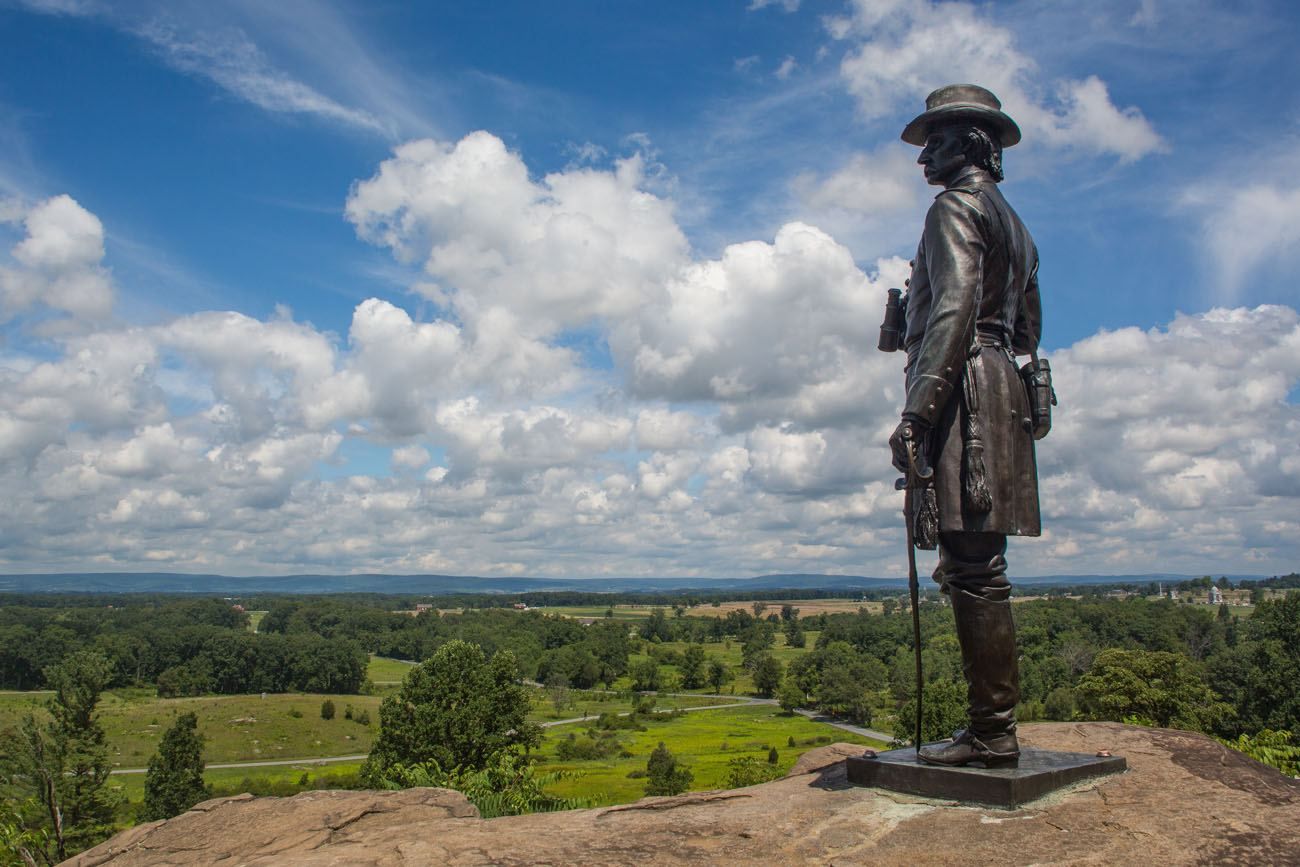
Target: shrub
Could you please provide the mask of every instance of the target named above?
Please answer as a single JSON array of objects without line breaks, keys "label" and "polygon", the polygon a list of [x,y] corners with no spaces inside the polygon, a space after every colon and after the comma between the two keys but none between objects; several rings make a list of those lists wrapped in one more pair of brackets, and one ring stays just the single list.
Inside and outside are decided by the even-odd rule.
[{"label": "shrub", "polygon": [[607,730],[617,730],[624,729],[628,730],[645,731],[646,727],[637,720],[635,715],[621,716],[615,713],[602,712],[596,721],[596,728]]},{"label": "shrub", "polygon": [[694,779],[690,770],[678,764],[677,760],[663,742],[660,742],[649,758],[646,769],[647,773],[646,795],[675,795],[687,790]]},{"label": "shrub", "polygon": [[779,776],[779,770],[755,757],[740,757],[728,761],[727,788],[739,788],[767,782]]},{"label": "shrub", "polygon": [[1073,719],[1077,706],[1076,698],[1073,690],[1068,687],[1061,686],[1054,689],[1047,695],[1044,705],[1044,715],[1046,719],[1068,721]]},{"label": "shrub", "polygon": [[1225,745],[1241,752],[1255,760],[1275,768],[1290,777],[1300,777],[1300,738],[1293,737],[1291,732],[1284,730],[1277,731],[1266,729],[1254,735],[1242,735],[1233,740],[1219,740]]},{"label": "shrub", "polygon": [[332,720],[335,715],[335,706],[332,700],[327,699],[321,703],[320,715],[323,720]]},{"label": "shrub", "polygon": [[592,760],[606,758],[614,754],[620,745],[616,739],[611,736],[595,738],[585,737],[571,737],[560,741],[556,748],[556,757],[564,761]]},{"label": "shrub", "polygon": [[505,750],[495,754],[482,770],[453,769],[445,772],[435,760],[415,765],[388,765],[378,781],[384,788],[436,787],[449,788],[459,791],[477,807],[483,818],[582,808],[587,804],[584,800],[558,797],[546,793],[545,787],[570,776],[566,772],[538,773],[532,761]]}]

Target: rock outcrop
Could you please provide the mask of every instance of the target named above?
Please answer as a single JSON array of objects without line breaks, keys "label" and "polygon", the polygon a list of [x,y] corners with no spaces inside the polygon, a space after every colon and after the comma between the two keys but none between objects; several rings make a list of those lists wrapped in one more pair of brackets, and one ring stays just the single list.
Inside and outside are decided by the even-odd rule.
[{"label": "rock outcrop", "polygon": [[74,865],[410,865],[552,864],[651,865],[719,863],[759,864],[985,865],[990,864],[1300,864],[1300,784],[1198,734],[1109,724],[1050,724],[1023,726],[1023,740],[1032,746],[1090,753],[1105,749],[1128,758],[1128,773],[1090,782],[1011,811],[938,802],[849,785],[842,759],[861,750],[841,743],[806,754],[786,778],[750,788],[647,799],[626,806],[484,820],[460,794],[438,789],[379,792],[320,791],[284,798],[234,797],[207,802],[172,820],[138,826],[71,860]]}]

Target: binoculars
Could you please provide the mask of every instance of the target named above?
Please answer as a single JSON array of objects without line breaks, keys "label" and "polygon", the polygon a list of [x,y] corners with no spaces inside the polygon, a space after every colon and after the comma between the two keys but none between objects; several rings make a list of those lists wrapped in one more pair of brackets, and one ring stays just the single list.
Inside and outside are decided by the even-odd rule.
[{"label": "binoculars", "polygon": [[906,337],[906,300],[902,298],[902,290],[895,288],[890,288],[887,292],[884,320],[881,324],[878,343],[878,350],[885,352],[896,352]]}]

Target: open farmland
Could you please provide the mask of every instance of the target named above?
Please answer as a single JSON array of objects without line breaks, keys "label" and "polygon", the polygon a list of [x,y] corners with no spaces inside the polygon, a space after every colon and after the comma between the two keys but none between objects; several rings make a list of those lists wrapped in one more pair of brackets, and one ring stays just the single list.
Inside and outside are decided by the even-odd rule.
[{"label": "open farmland", "polygon": [[540,611],[546,614],[553,614],[580,619],[601,619],[607,616],[617,620],[639,621],[648,618],[653,610],[666,608],[662,605],[628,604],[615,604],[606,606],[539,606],[528,610]]},{"label": "open farmland", "polygon": [[693,616],[714,616],[725,617],[729,611],[739,610],[753,615],[755,604],[765,606],[761,613],[764,617],[770,614],[779,613],[783,605],[790,605],[798,610],[800,619],[821,614],[856,614],[861,608],[873,613],[880,613],[883,605],[879,600],[869,601],[858,598],[838,599],[778,600],[744,600],[698,604],[687,609],[687,614]]},{"label": "open farmland", "polygon": [[[782,606],[788,604],[798,609],[801,618],[823,614],[856,614],[861,607],[873,613],[879,613],[883,608],[880,600],[865,601],[858,598],[840,598],[835,599],[781,600],[743,600],[698,604],[685,609],[686,615],[702,617],[725,617],[729,611],[740,610],[752,615],[756,603],[765,606],[761,616],[780,612]],[[606,606],[546,606],[533,609],[547,613],[582,619],[599,619],[608,616],[618,620],[640,621],[648,617],[657,608],[671,613],[672,606],[660,604],[613,604]]]}]

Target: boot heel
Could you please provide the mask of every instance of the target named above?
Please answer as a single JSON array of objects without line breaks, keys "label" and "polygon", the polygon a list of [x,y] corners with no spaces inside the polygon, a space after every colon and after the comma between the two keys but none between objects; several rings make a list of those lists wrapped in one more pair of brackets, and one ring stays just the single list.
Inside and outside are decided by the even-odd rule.
[{"label": "boot heel", "polygon": [[986,768],[1007,767],[1017,767],[1019,762],[1019,754],[1015,755],[1005,756],[990,755],[982,756],[979,760],[983,763]]}]

